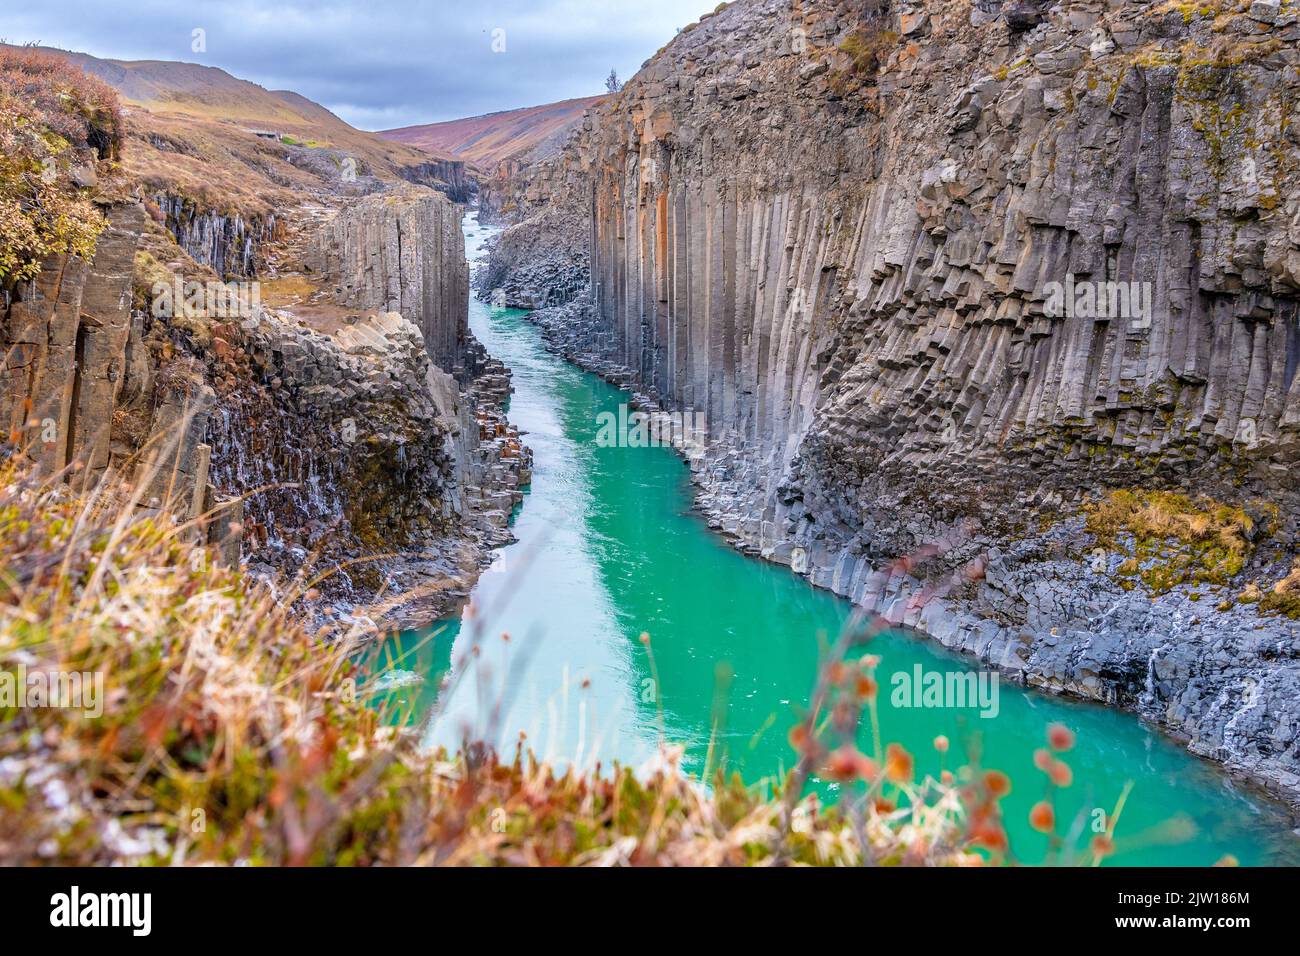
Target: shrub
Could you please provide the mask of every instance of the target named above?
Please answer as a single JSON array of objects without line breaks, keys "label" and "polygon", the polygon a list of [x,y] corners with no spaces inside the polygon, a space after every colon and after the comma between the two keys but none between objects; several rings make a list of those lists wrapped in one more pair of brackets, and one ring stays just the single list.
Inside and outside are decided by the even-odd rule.
[{"label": "shrub", "polygon": [[845,38],[838,49],[849,57],[852,73],[862,77],[873,76],[880,69],[892,48],[896,46],[899,38],[897,34],[891,31],[883,31],[860,27]]},{"label": "shrub", "polygon": [[1251,539],[1256,523],[1242,507],[1220,503],[1204,497],[1194,499],[1175,492],[1117,490],[1085,509],[1085,526],[1100,547],[1132,554],[1117,570],[1121,576],[1140,578],[1153,593],[1163,593],[1183,584],[1226,584],[1239,573],[1252,550]]},{"label": "shrub", "polygon": [[112,159],[119,154],[123,133],[116,95],[110,87],[59,58],[32,48],[0,47],[0,287],[35,277],[44,259],[57,252],[89,257],[106,220],[69,175],[78,150],[83,151],[89,161]]}]

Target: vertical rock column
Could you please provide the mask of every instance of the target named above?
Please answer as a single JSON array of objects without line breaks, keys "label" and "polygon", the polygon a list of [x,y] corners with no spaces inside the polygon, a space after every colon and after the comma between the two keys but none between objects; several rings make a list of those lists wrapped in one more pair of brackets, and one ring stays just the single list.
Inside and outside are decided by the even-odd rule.
[{"label": "vertical rock column", "polygon": [[109,439],[116,400],[123,381],[126,342],[130,326],[131,280],[134,258],[143,224],[143,209],[135,203],[111,206],[107,211],[108,225],[99,238],[92,261],[61,255],[51,257],[34,280],[19,287],[0,325],[0,420],[17,443],[50,474],[77,460],[90,469],[92,478],[108,467]]},{"label": "vertical rock column", "polygon": [[71,408],[70,434],[73,458],[81,460],[96,475],[102,473],[109,464],[109,445],[113,414],[124,380],[126,349],[131,322],[131,288],[134,257],[144,222],[144,212],[140,205],[115,206],[109,213],[109,226],[100,237],[85,283],[81,304],[77,348],[79,371],[75,400]]},{"label": "vertical rock column", "polygon": [[344,207],[319,233],[307,255],[309,267],[328,276],[336,304],[369,312],[398,312],[421,328],[430,358],[442,369],[453,372],[462,361],[468,330],[468,270],[460,227],[460,208],[441,194],[427,189],[411,187],[362,199]]},{"label": "vertical rock column", "polygon": [[836,248],[824,237],[832,232],[818,194],[742,192],[721,169],[701,173],[689,158],[676,162],[671,150],[657,142],[642,142],[638,152],[609,156],[595,177],[592,240],[592,282],[600,322],[588,347],[607,361],[628,368],[651,395],[670,406],[705,417],[710,438],[728,437],[731,450],[761,468],[752,470],[764,498],[769,497],[810,423],[818,400],[819,356],[829,342],[828,303],[836,290]]}]

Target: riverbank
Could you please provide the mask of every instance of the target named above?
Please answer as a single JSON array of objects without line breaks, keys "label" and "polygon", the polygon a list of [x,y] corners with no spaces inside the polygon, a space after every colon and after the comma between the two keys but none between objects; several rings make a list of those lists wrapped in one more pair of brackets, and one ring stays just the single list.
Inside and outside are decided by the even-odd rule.
[{"label": "riverbank", "polygon": [[[426,746],[453,748],[468,737],[510,751],[522,740],[544,760],[586,772],[613,765],[634,766],[653,756],[661,739],[684,746],[683,767],[700,776],[723,764],[750,785],[781,778],[795,756],[783,729],[799,721],[817,680],[823,649],[852,615],[852,604],[772,562],[756,561],[723,541],[692,508],[691,474],[672,449],[602,438],[602,422],[617,421],[630,396],[549,351],[537,326],[522,312],[490,308],[481,301],[471,304],[471,325],[481,341],[513,370],[510,415],[534,451],[534,481],[512,527],[517,538],[474,589],[474,613],[387,641],[381,653],[401,672],[399,698],[418,710],[437,705],[440,725],[426,735]],[[933,643],[891,631],[871,643],[878,663],[880,733],[918,756],[918,768],[938,772],[931,741],[943,735],[958,753],[977,746],[986,765],[1028,781],[1042,774],[1035,762],[1044,723],[1061,722],[1077,732],[1073,784],[1058,796],[1062,815],[1108,813],[1132,780],[1126,812],[1133,833],[1163,833],[1173,842],[1136,851],[1133,863],[1180,865],[1228,852],[1251,864],[1287,859],[1291,821],[1283,810],[1116,710],[1051,699],[999,678],[997,707],[895,705],[892,692],[920,669],[926,679],[987,682],[994,675]],[[1005,800],[1008,833],[1031,859],[1047,845],[1026,821],[1037,797],[1033,784],[1014,790]],[[824,801],[835,801],[838,786],[819,770],[811,784]],[[470,248],[487,237],[467,224]],[[857,745],[872,754],[869,733]],[[1168,826],[1191,828],[1170,837]],[[640,640],[649,634],[653,656]]]},{"label": "riverbank", "polygon": [[[686,753],[658,748],[635,770],[533,760],[545,738],[513,739],[500,758],[482,748],[433,750],[424,718],[405,726],[384,704],[388,658],[349,629],[306,630],[296,608],[303,581],[262,583],[219,561],[168,508],[148,515],[121,506],[132,488],[112,483],[82,497],[0,461],[0,673],[88,675],[78,700],[0,697],[0,862],[96,865],[949,865],[1122,862],[1287,863],[1286,831],[1271,812],[1160,743],[1098,708],[1069,708],[1067,724],[1053,725],[1061,705],[1004,692],[998,718],[1022,729],[975,742],[940,733],[955,717],[943,709],[890,711],[891,673],[915,667],[952,672],[955,661],[918,643],[881,634],[868,657],[824,660],[815,633],[840,627],[844,602],[719,544],[703,523],[689,516],[684,468],[667,449],[602,449],[591,439],[596,414],[624,400],[613,388],[547,354],[523,317],[506,314],[506,333],[533,361],[510,360],[519,388],[511,407],[538,448],[536,485],[520,518],[574,530],[574,519],[597,521],[581,539],[603,555],[592,579],[620,597],[615,621],[629,671],[591,672],[592,686],[644,690],[651,651],[663,682],[663,710],[642,699],[637,718],[687,743]],[[690,770],[711,738],[721,745],[705,766],[771,765],[772,753],[797,774],[788,801],[772,777],[749,786]],[[583,578],[545,560],[532,610],[583,608],[556,584]],[[486,629],[466,647],[466,658],[494,666],[502,649],[527,644],[522,628],[511,642]],[[819,687],[819,672],[831,675],[825,712],[774,714],[772,693],[805,701]],[[735,662],[727,725],[718,727],[714,702],[718,659]],[[577,402],[557,417],[525,407],[533,395],[561,384]],[[552,468],[561,447],[597,463],[593,486]],[[575,648],[615,648],[606,629],[562,631]],[[1071,831],[1081,806],[1102,810],[1101,830]],[[688,597],[695,626],[659,604],[667,595]],[[583,675],[576,671],[569,691],[580,701]],[[648,620],[655,635],[642,644],[638,629]],[[705,634],[726,643],[708,648],[698,643]],[[525,597],[503,580],[502,594]]]},{"label": "riverbank", "polygon": [[[515,171],[496,189],[512,198],[513,231],[493,280],[518,302],[551,302],[586,271],[589,301],[544,312],[563,351],[670,412],[707,419],[710,445],[695,468],[701,510],[744,551],[793,568],[812,583],[923,630],[1013,680],[1139,713],[1195,752],[1300,804],[1300,490],[1296,487],[1300,393],[1295,387],[1298,247],[1284,197],[1296,195],[1295,164],[1279,166],[1270,186],[1235,188],[1223,168],[1256,169],[1255,143],[1291,148],[1282,117],[1299,48],[1292,15],[1257,5],[1244,12],[1218,4],[1190,16],[1164,5],[1060,3],[1033,10],[961,9],[937,0],[899,5],[741,0],[676,36],[614,97],[586,115],[561,153]],[[952,541],[938,574],[982,557],[985,578],[922,611],[908,609],[919,580],[872,592],[875,570],[940,538]],[[1201,113],[1259,117],[1253,135],[1207,136]],[[1095,515],[1128,501],[1159,519],[1098,530]],[[1244,254],[1237,238],[1244,218],[1258,241]]]}]

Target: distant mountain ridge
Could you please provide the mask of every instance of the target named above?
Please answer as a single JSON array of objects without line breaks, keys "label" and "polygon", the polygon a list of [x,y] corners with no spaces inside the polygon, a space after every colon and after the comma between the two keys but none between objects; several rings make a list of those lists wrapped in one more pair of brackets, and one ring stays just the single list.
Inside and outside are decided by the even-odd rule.
[{"label": "distant mountain ridge", "polygon": [[527,156],[536,160],[551,151],[558,151],[569,133],[581,119],[586,110],[603,102],[607,96],[599,95],[436,123],[380,131],[378,135],[432,152],[447,152],[473,163],[488,172],[502,162]]},{"label": "distant mountain ridge", "polygon": [[[151,60],[134,61],[103,59],[81,52],[41,47],[45,52],[62,57],[116,88],[126,104],[142,107],[154,114],[177,115],[231,122],[316,140],[326,140],[340,148],[361,147],[361,152],[389,152],[378,135],[354,128],[325,107],[296,92],[284,90],[274,91],[237,77],[220,68],[190,62]],[[423,148],[441,159],[452,159],[449,151]]]},{"label": "distant mountain ridge", "polygon": [[[161,112],[179,112],[209,115],[219,109],[224,118],[302,124],[307,117],[292,107],[285,93],[268,90],[252,82],[240,79],[219,68],[194,63],[152,60],[130,61],[103,59],[80,52],[46,48],[48,52],[64,57],[79,67],[113,85],[125,101]],[[343,122],[329,113],[335,122]]]},{"label": "distant mountain ridge", "polygon": [[[460,203],[469,200],[473,187],[465,175],[465,162],[444,151],[417,148],[355,128],[323,106],[295,92],[270,90],[215,67],[193,63],[151,60],[132,61],[103,59],[81,52],[39,48],[114,86],[123,102],[129,146],[123,160],[127,175],[151,197],[168,196],[166,203],[188,206],[187,216],[212,211],[249,220],[269,216],[273,211],[332,196],[362,195],[406,180],[438,189]],[[202,263],[207,258],[200,251],[186,248]],[[173,230],[183,236],[189,231],[173,223]]]}]

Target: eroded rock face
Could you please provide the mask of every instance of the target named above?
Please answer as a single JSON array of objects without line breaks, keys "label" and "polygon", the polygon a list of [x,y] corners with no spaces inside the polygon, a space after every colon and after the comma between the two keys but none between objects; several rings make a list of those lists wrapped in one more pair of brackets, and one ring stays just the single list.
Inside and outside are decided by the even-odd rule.
[{"label": "eroded rock face", "polygon": [[174,194],[158,193],[153,200],[164,226],[178,244],[198,265],[208,267],[221,278],[253,278],[262,271],[261,246],[283,232],[274,214],[246,221],[242,216],[201,208],[196,202]]},{"label": "eroded rock face", "polygon": [[414,319],[422,331],[431,359],[447,371],[462,364],[467,339],[468,275],[458,207],[431,190],[411,186],[351,202],[321,230],[307,255],[308,266],[331,281],[336,304],[359,310],[398,312]]},{"label": "eroded rock face", "polygon": [[475,191],[475,182],[466,175],[464,162],[453,160],[432,160],[428,162],[401,167],[398,172],[402,178],[412,183],[439,190],[455,203],[467,203],[472,199]]},{"label": "eroded rock face", "polygon": [[333,302],[355,312],[330,335],[304,327],[290,310],[259,309],[252,319],[213,326],[210,346],[191,340],[219,394],[206,428],[214,453],[213,483],[227,493],[246,495],[246,559],[292,575],[308,564],[334,572],[322,583],[326,596],[343,606],[383,599],[379,609],[392,623],[425,624],[466,594],[491,549],[511,540],[507,519],[529,477],[530,456],[500,410],[510,390],[508,372],[489,358],[468,330],[468,278],[458,207],[431,189],[405,188],[344,205],[319,228],[306,258],[321,273]]},{"label": "eroded rock face", "polygon": [[[316,573],[339,569],[323,582],[324,593],[345,603],[369,601],[381,590],[392,591],[399,580],[414,585],[440,579],[446,586],[437,595],[444,602],[466,588],[486,549],[505,540],[503,521],[499,530],[476,517],[467,498],[478,474],[479,427],[454,378],[431,363],[419,328],[398,313],[375,313],[331,336],[304,329],[287,314],[266,310],[254,321],[215,327],[212,376],[218,380],[218,401],[207,418],[207,439],[214,451],[213,482],[224,491],[246,495],[244,548],[250,562],[293,574],[312,564]],[[513,493],[520,483],[502,473],[503,491]]]},{"label": "eroded rock face", "polygon": [[481,185],[479,196],[480,222],[502,224],[502,232],[491,242],[486,265],[473,279],[478,296],[510,308],[536,309],[566,304],[588,288],[590,282],[591,172],[594,162],[589,135],[596,121],[594,111],[588,108],[574,129],[563,132],[564,140],[545,144],[531,154],[531,161],[513,159],[500,164],[496,174]]},{"label": "eroded rock face", "polygon": [[474,277],[474,285],[479,298],[503,307],[533,310],[564,304],[588,289],[590,277],[586,240],[589,224],[583,217],[566,210],[546,211],[505,228],[492,239],[486,265]]},{"label": "eroded rock face", "polygon": [[[1259,495],[1281,508],[1275,543],[1293,552],[1300,393],[1300,190],[1296,128],[1286,118],[1297,93],[1300,35],[1294,11],[1256,3],[1246,14],[1214,3],[1188,17],[1177,5],[1148,3],[887,4],[741,0],[684,32],[641,71],[537,182],[588,176],[592,298],[537,316],[566,355],[640,390],[643,402],[705,413],[713,445],[696,469],[703,507],[743,548],[796,567],[818,584],[894,615],[1035,684],[1140,709],[1205,754],[1300,794],[1300,637],[1290,622],[1238,607],[1219,615],[1176,592],[1154,602],[1077,559],[1091,544],[1076,515],[1085,496],[1118,486],[1175,487],[1236,501]],[[989,579],[920,612],[907,607],[916,582],[881,585],[873,573],[883,561],[968,527],[946,556],[948,566],[984,554]],[[556,191],[556,204],[574,208],[571,189]]]},{"label": "eroded rock face", "polygon": [[11,447],[37,460],[45,472],[92,484],[110,467],[134,480],[140,507],[180,513],[226,562],[238,562],[277,579],[321,576],[319,609],[346,611],[362,603],[395,624],[425,624],[466,594],[492,549],[509,541],[508,518],[530,476],[530,455],[501,410],[510,390],[509,373],[489,357],[467,329],[468,278],[458,208],[440,193],[419,186],[405,188],[327,212],[312,246],[346,318],[333,334],[315,330],[294,314],[237,297],[223,303],[233,315],[183,301],[181,293],[133,311],[133,266],[146,216],[139,203],[112,204],[92,261],[54,256],[33,282],[17,287],[0,318],[0,356],[4,359],[0,409]]},{"label": "eroded rock face", "polygon": [[108,226],[98,239],[95,255],[89,262],[62,253],[49,259],[35,280],[19,285],[0,320],[0,419],[16,447],[27,452],[51,475],[78,461],[97,477],[108,465],[112,418],[124,380],[127,343],[131,322],[131,277],[134,257],[144,220],[143,208],[133,202],[106,207]]},{"label": "eroded rock face", "polygon": [[[111,466],[141,483],[139,502],[145,508],[165,506],[196,521],[194,532],[234,561],[239,553],[237,534],[229,529],[240,511],[236,503],[224,504],[210,481],[211,448],[203,441],[214,390],[189,376],[158,376],[144,339],[144,317],[132,309],[133,267],[145,220],[144,207],[131,201],[106,205],[107,228],[98,236],[94,256],[88,261],[69,255],[53,255],[32,282],[18,285],[0,324],[0,417],[7,425],[5,450],[34,460],[48,479],[57,476],[80,487],[93,488]],[[134,416],[142,422],[139,433],[127,438],[124,422]]]}]

